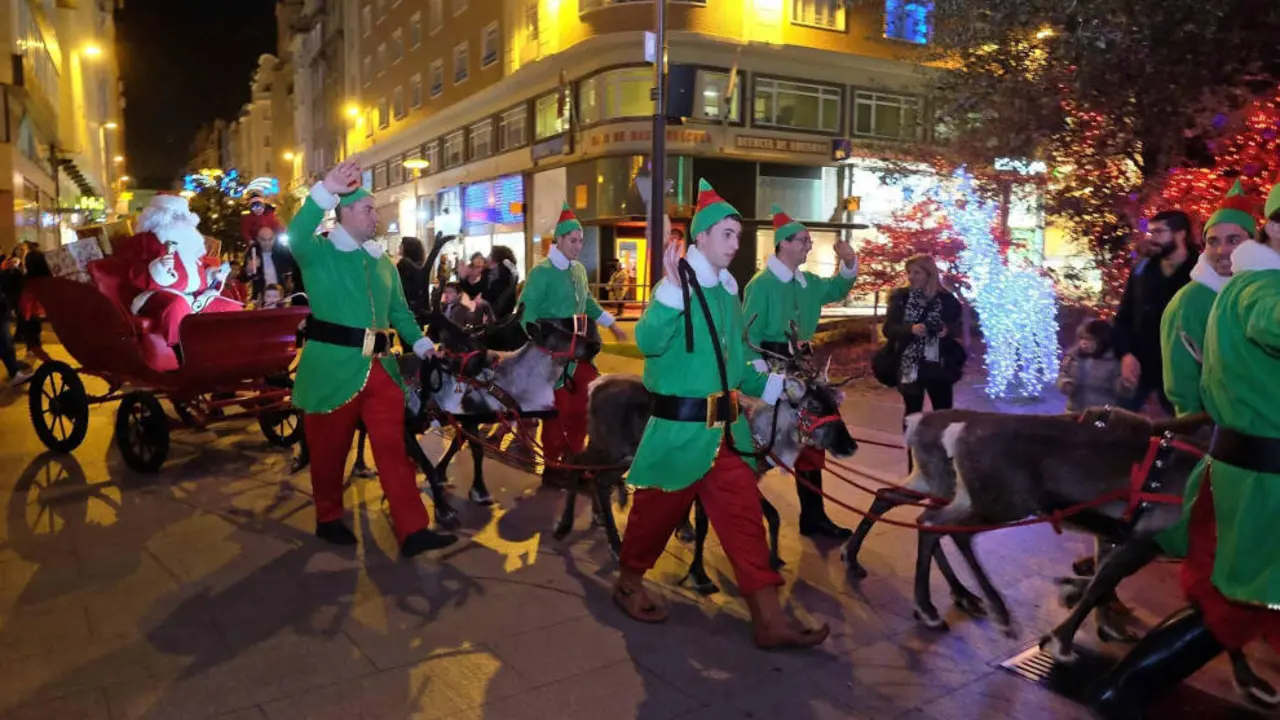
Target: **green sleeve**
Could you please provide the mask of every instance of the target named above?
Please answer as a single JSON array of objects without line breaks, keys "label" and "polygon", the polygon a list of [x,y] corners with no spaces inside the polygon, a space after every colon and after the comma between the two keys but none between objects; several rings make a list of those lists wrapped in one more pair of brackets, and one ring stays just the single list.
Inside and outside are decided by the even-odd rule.
[{"label": "green sleeve", "polygon": [[1178,416],[1198,412],[1203,409],[1200,392],[1201,364],[1187,347],[1183,339],[1183,333],[1202,350],[1204,335],[1203,323],[1198,332],[1189,306],[1180,292],[1170,304],[1162,316],[1160,326],[1164,389]]},{"label": "green sleeve", "polygon": [[841,301],[847,297],[855,282],[856,277],[846,278],[837,269],[837,274],[829,278],[818,278],[822,306]]},{"label": "green sleeve", "polygon": [[305,273],[306,266],[322,242],[316,232],[324,218],[327,209],[320,206],[310,194],[305,200],[287,228],[289,240],[289,248],[301,270]]},{"label": "green sleeve", "polygon": [[535,266],[529,273],[517,303],[523,306],[522,322],[531,323],[546,317],[543,305],[545,279],[545,270],[539,266]]},{"label": "green sleeve", "polygon": [[682,336],[684,327],[682,315],[683,311],[666,305],[658,301],[650,303],[635,326],[635,340],[638,348],[645,356],[658,356],[666,352],[674,341]]},{"label": "green sleeve", "polygon": [[[390,274],[392,279],[392,290],[388,315],[390,323],[400,336],[405,345],[411,348],[423,337],[422,329],[415,317],[408,307],[399,273],[393,266]],[[388,256],[384,254],[380,262],[392,263]]]},{"label": "green sleeve", "polygon": [[744,294],[744,302],[742,313],[745,322],[754,318],[748,330],[750,341],[758,346],[765,338],[768,328],[774,324],[769,317],[769,306],[767,293],[760,291],[760,286],[757,279],[753,278],[746,286]]},{"label": "green sleeve", "polygon": [[589,319],[594,322],[598,320],[604,313],[603,309],[595,298],[588,292],[586,299],[586,305],[585,312]]},{"label": "green sleeve", "polygon": [[1269,349],[1280,350],[1280,294],[1269,288],[1265,290],[1260,286],[1250,291],[1258,293],[1257,298],[1249,304],[1244,317],[1244,333],[1247,338]]}]

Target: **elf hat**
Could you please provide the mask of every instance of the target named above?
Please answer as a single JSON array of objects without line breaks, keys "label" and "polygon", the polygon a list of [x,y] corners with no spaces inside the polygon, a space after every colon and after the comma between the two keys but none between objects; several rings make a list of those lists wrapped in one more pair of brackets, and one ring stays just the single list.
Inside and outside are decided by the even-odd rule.
[{"label": "elf hat", "polygon": [[554,236],[558,238],[568,234],[576,230],[582,230],[583,226],[566,202],[564,201],[561,213],[553,231]]},{"label": "elf hat", "polygon": [[696,242],[698,236],[709,230],[715,225],[726,218],[740,214],[735,208],[722,199],[705,179],[700,179],[696,210],[690,225],[690,237]]},{"label": "elf hat", "polygon": [[792,218],[782,211],[780,207],[775,204],[771,206],[771,212],[773,216],[774,238],[775,248],[782,242],[790,239],[798,233],[806,230],[805,226]]},{"label": "elf hat", "polygon": [[1276,182],[1278,183],[1272,187],[1265,204],[1264,221],[1269,219],[1278,212],[1280,212],[1280,182]]},{"label": "elf hat", "polygon": [[372,193],[363,187],[359,187],[353,191],[340,196],[339,207],[347,207],[367,197],[372,197]]},{"label": "elf hat", "polygon": [[1251,235],[1256,234],[1256,206],[1245,194],[1241,182],[1238,178],[1233,187],[1204,225],[1205,233],[1216,224],[1229,223],[1238,225]]}]

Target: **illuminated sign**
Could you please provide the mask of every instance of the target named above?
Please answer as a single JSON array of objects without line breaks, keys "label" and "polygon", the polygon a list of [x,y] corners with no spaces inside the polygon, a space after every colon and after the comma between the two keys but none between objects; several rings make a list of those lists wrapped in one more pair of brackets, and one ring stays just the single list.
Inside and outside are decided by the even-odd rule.
[{"label": "illuminated sign", "polygon": [[523,209],[524,189],[522,175],[512,175],[499,178],[494,181],[478,183],[466,186],[463,192],[463,214],[465,226],[469,230],[476,226],[497,224],[510,225],[522,225],[524,221]]}]

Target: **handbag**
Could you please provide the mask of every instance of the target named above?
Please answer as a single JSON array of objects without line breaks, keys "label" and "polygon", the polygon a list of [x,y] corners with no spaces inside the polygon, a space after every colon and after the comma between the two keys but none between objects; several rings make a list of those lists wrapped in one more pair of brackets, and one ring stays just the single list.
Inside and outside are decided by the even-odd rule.
[{"label": "handbag", "polygon": [[873,355],[871,359],[871,367],[873,376],[878,382],[886,387],[893,388],[899,384],[900,374],[900,360],[892,342],[890,341],[881,346]]},{"label": "handbag", "polygon": [[949,335],[941,340],[939,348],[939,359],[941,366],[941,374],[939,378],[951,384],[955,384],[961,379],[968,356],[967,352],[961,343]]}]

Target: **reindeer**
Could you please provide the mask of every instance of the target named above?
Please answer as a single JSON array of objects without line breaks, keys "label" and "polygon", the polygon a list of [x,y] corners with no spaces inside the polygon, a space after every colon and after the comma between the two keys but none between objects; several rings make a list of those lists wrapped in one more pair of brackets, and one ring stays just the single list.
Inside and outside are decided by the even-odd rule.
[{"label": "reindeer", "polygon": [[[622,544],[613,516],[610,499],[615,490],[621,492],[624,474],[637,449],[651,413],[651,395],[639,377],[632,375],[608,375],[595,380],[589,389],[588,410],[588,442],[585,451],[571,459],[571,463],[600,469],[589,474],[581,471],[559,475],[568,493],[562,516],[553,534],[559,540],[572,531],[577,492],[589,493],[592,498],[594,524],[603,525],[611,551],[616,559]],[[850,457],[856,452],[857,444],[839,418],[838,388],[848,380],[833,384],[828,379],[829,363],[820,375],[807,366],[806,360],[797,354],[787,357],[750,346],[777,368],[785,369],[791,381],[798,381],[799,390],[785,392],[774,406],[743,397],[755,444],[767,455],[771,454],[787,466],[792,466],[805,444],[829,451],[837,457]],[[695,550],[690,569],[681,583],[689,582],[700,594],[709,595],[719,590],[705,573],[702,556],[709,523],[700,505],[695,501]],[[761,495],[761,503],[769,528],[771,560],[775,568],[783,565],[776,550],[780,520],[776,509]]]},{"label": "reindeer", "polygon": [[[914,616],[929,629],[946,630],[947,625],[931,602],[929,580],[932,561],[936,560],[959,610],[978,618],[990,611],[996,624],[1012,637],[1015,631],[1007,606],[978,561],[972,545],[974,532],[932,532],[928,526],[980,526],[1010,523],[1116,495],[1116,500],[1064,518],[1067,526],[1119,545],[1101,564],[1069,618],[1042,639],[1042,646],[1057,660],[1067,663],[1076,660],[1070,644],[1083,619],[1115,590],[1117,583],[1156,556],[1154,536],[1180,518],[1181,503],[1133,502],[1119,493],[1140,491],[1180,498],[1189,477],[1202,455],[1198,441],[1188,436],[1205,426],[1205,415],[1158,422],[1136,414],[1108,408],[1092,409],[1081,415],[1015,415],[958,410],[947,410],[908,416],[905,440],[915,459],[915,468],[902,487],[879,491],[867,515],[841,553],[855,579],[868,574],[856,560],[865,537],[880,515],[897,506],[920,502],[922,498],[946,500],[946,504],[927,503],[919,519]],[[1251,670],[1242,653],[1231,653],[1237,686],[1254,702],[1274,704],[1275,691]],[[957,578],[938,545],[944,534],[949,534],[979,584],[983,598],[974,595]],[[1146,476],[1133,477],[1153,449],[1156,453]]]}]

